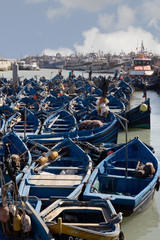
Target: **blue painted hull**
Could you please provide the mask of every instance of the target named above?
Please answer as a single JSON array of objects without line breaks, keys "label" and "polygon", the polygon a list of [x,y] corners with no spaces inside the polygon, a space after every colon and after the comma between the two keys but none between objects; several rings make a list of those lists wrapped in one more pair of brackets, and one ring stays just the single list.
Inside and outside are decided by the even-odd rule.
[{"label": "blue painted hull", "polygon": [[42,134],[54,132],[55,133],[62,133],[72,131],[74,130],[76,122],[76,118],[69,113],[68,111],[64,110],[58,110],[60,111],[55,111],[57,112],[53,114],[48,117],[44,122],[42,126],[41,132]]},{"label": "blue painted hull", "polygon": [[71,239],[80,239],[97,240],[101,239],[106,240],[114,240],[119,238],[120,232],[120,223],[114,223],[110,224],[113,215],[117,215],[116,214],[115,210],[109,200],[104,200],[100,199],[98,200],[93,200],[85,202],[86,201],[68,200],[59,200],[55,202],[49,206],[41,212],[41,216],[55,238],[55,239],[59,239],[58,233],[60,229],[58,225],[58,219],[61,218],[62,220],[62,233],[60,237],[62,240]]},{"label": "blue painted hull", "polygon": [[131,128],[143,128],[150,129],[150,116],[151,112],[150,103],[150,99],[149,99],[143,103],[147,105],[147,109],[146,111],[142,111],[140,110],[141,104],[134,108],[130,110],[129,110],[123,114],[121,115],[124,117],[128,120],[128,127]]},{"label": "blue painted hull", "polygon": [[[57,141],[62,140],[66,138],[71,138],[72,140],[79,141],[87,141],[95,144],[106,143],[104,142],[111,143],[117,143],[118,131],[119,127],[119,123],[117,119],[113,114],[114,118],[109,120],[110,121],[105,120],[105,122],[102,127],[99,127],[92,129],[77,130],[66,132],[50,134],[32,135],[28,135],[28,138],[43,144],[54,143]],[[77,127],[78,129],[78,124]]]},{"label": "blue painted hull", "polygon": [[[124,214],[126,216],[142,211],[150,204],[153,198],[155,190],[158,184],[159,164],[158,159],[154,155],[149,148],[138,139],[134,139],[128,143],[127,147],[128,151],[128,157],[126,163],[126,146],[123,147],[107,157],[96,167],[91,176],[84,192],[83,197],[84,200],[89,200],[93,198],[109,198],[117,211],[122,211]],[[154,176],[140,177],[137,176],[137,164],[139,163],[139,159],[144,165],[148,162],[152,163],[154,167],[155,171]],[[125,170],[127,165],[127,171]]]},{"label": "blue painted hull", "polygon": [[[19,183],[22,177],[29,167],[31,163],[32,159],[31,155],[27,147],[19,137],[13,132],[7,134],[2,138],[3,144],[3,149],[1,149],[0,154],[0,159],[1,161],[4,165],[4,169],[3,173],[5,182],[6,183],[12,182],[13,173],[12,171],[10,172],[11,165],[8,164],[10,163],[6,160],[9,160],[13,154],[15,154],[19,156],[21,160],[20,169],[17,169],[16,173],[16,182]],[[8,173],[8,174],[6,173],[7,171]]]},{"label": "blue painted hull", "polygon": [[[40,129],[40,121],[35,115],[35,114],[28,109],[26,109],[26,116],[25,115],[25,108],[22,109],[18,111],[20,112],[17,112],[8,119],[5,126],[5,130],[6,134],[7,132],[12,130],[13,131],[19,136],[24,137],[26,132],[26,135],[31,134],[38,134]],[[26,118],[26,122],[25,123],[25,118]]]},{"label": "blue painted hull", "polygon": [[35,165],[37,163],[33,163],[24,176],[20,184],[19,193],[22,198],[28,196],[35,196],[40,199],[41,199],[44,205],[49,205],[53,200],[62,198],[77,199],[81,193],[84,185],[87,181],[91,173],[92,162],[89,156],[79,147],[72,141],[69,139],[67,139],[62,142],[55,145],[49,152],[45,153],[48,158],[53,151],[58,151],[58,157],[53,161],[49,160],[48,163],[40,165],[41,164]]}]

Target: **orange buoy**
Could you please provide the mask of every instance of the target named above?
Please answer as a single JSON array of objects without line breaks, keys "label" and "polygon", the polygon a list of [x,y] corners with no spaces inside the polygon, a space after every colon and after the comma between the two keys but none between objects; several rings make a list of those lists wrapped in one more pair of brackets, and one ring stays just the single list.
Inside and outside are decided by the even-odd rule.
[{"label": "orange buoy", "polygon": [[41,165],[45,164],[48,160],[48,157],[45,157],[44,156],[40,157],[40,159],[38,161],[39,164]]},{"label": "orange buoy", "polygon": [[58,157],[58,152],[56,151],[52,151],[49,156],[52,160],[53,160]]}]

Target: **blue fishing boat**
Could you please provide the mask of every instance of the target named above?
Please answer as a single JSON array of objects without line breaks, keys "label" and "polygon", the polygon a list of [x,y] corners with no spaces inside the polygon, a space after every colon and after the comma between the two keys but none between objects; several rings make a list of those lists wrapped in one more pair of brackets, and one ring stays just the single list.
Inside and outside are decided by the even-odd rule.
[{"label": "blue fishing boat", "polygon": [[87,184],[83,194],[83,200],[98,199],[110,199],[117,212],[121,211],[126,216],[133,214],[138,213],[144,210],[151,202],[154,196],[155,190],[159,190],[159,164],[158,160],[151,150],[143,143],[137,138],[136,138],[127,143],[126,147],[124,146],[115,152],[106,157],[94,170]]},{"label": "blue fishing boat", "polygon": [[111,94],[110,93],[107,97],[108,101],[109,101],[108,106],[110,110],[114,112],[119,114],[125,111],[125,107],[126,108],[124,103],[122,101]]},{"label": "blue fishing boat", "polygon": [[12,131],[13,131],[18,135],[25,138],[28,134],[38,134],[40,129],[41,124],[39,119],[35,116],[35,114],[25,107],[18,111],[9,118],[6,123],[5,127],[5,131],[6,133]]},{"label": "blue fishing boat", "polygon": [[17,101],[16,100],[15,107],[17,109],[21,109],[25,107],[32,111],[32,112],[36,113],[39,109],[39,102],[37,102],[36,95],[34,96],[27,96],[23,97]]},{"label": "blue fishing boat", "polygon": [[147,90],[156,90],[157,89],[159,85],[158,84],[158,75],[154,75],[151,77],[146,77],[145,80],[145,86]]},{"label": "blue fishing boat", "polygon": [[37,84],[33,79],[33,81],[27,80],[29,81],[28,83],[24,81],[22,82],[25,84],[23,88],[19,91],[18,96],[19,99],[21,95],[26,96],[32,96],[37,94],[38,92],[41,93],[45,90]]},{"label": "blue fishing boat", "polygon": [[85,96],[83,94],[81,97],[79,96],[74,97],[69,103],[68,110],[69,108],[71,112],[72,111],[73,113],[82,109],[88,106],[89,108],[89,102],[87,101]]},{"label": "blue fishing boat", "polygon": [[80,97],[78,96],[74,97],[69,103],[68,108],[69,111],[73,114],[77,121],[78,122],[83,119],[86,114],[91,110],[94,110],[95,109],[95,105],[96,99],[94,96],[94,101],[92,101],[92,103],[88,101],[87,100],[85,96],[84,95]]},{"label": "blue fishing boat", "polygon": [[48,227],[50,231],[55,238],[56,239],[60,239],[64,240],[69,239],[77,239],[98,240],[102,239],[107,240],[125,239],[121,237],[124,237],[123,233],[120,227],[120,222],[122,221],[122,217],[121,213],[117,214],[114,209],[110,201],[106,200],[98,199],[100,200],[93,200],[85,202],[86,201],[68,200],[58,200],[49,206],[40,213],[40,215],[43,220]]},{"label": "blue fishing boat", "polygon": [[[122,147],[126,145],[126,143],[121,143],[117,144],[111,143],[104,143],[96,145],[94,145],[88,142],[77,142],[77,143],[83,150],[87,152],[87,153],[91,158],[95,166],[96,166],[104,159],[109,155],[113,153]],[[154,153],[154,148],[152,146],[145,143],[144,144]]]},{"label": "blue fishing boat", "polygon": [[136,77],[132,80],[132,84],[137,91],[142,90],[144,90],[146,87],[146,90],[156,90],[158,87],[158,76],[156,75],[151,76],[153,77],[149,76],[145,76],[145,78],[139,77],[141,76]]},{"label": "blue fishing boat", "polygon": [[1,107],[0,105],[0,114],[4,116],[5,120],[8,120],[15,112],[15,110],[9,106],[5,104],[4,103]]},{"label": "blue fishing boat", "polygon": [[[130,100],[128,100],[126,94],[123,90],[124,89],[116,87],[110,91],[109,90],[109,94],[112,94],[118,99],[125,105],[125,108],[128,108],[130,103]],[[129,95],[130,97],[130,94]]]},{"label": "blue fishing boat", "polygon": [[[97,107],[97,100],[101,98],[100,97],[96,97],[91,95],[92,96],[90,96],[86,98],[83,95],[83,98],[77,97],[76,97],[70,101],[69,108],[69,110],[73,113],[75,117],[79,120],[83,117],[90,111],[92,111],[96,109]],[[109,108],[112,112],[121,113],[124,111],[125,111],[125,107],[124,103],[117,98],[111,94],[107,95],[107,100],[109,101],[107,104]]]},{"label": "blue fishing boat", "polygon": [[37,142],[44,144],[49,144],[54,143],[58,141],[61,141],[66,138],[71,138],[72,140],[79,141],[85,141],[90,142],[94,144],[98,144],[106,142],[109,143],[117,143],[118,132],[119,126],[119,122],[118,120],[113,113],[110,112],[110,117],[106,118],[104,123],[99,120],[85,120],[77,124],[76,125],[76,130],[72,131],[64,132],[60,133],[53,133],[34,135],[27,135],[28,139],[31,139]]},{"label": "blue fishing boat", "polygon": [[75,128],[76,122],[76,118],[69,112],[65,110],[61,110],[57,111],[53,114],[48,117],[44,122],[41,129],[41,134],[50,133],[61,133],[73,131],[77,128]]},{"label": "blue fishing boat", "polygon": [[66,105],[67,104],[62,101],[58,99],[58,96],[56,97],[50,94],[48,95],[41,101],[40,108],[44,109],[47,112],[51,114],[52,114],[57,111],[65,107]]},{"label": "blue fishing boat", "polygon": [[135,90],[137,91],[141,90],[144,90],[145,86],[145,83],[143,79],[141,78],[143,77],[138,76],[137,77],[133,77],[135,78],[131,80],[131,83]]},{"label": "blue fishing boat", "polygon": [[12,182],[12,181],[16,181],[17,184],[21,179],[23,175],[30,165],[32,160],[31,155],[27,147],[24,143],[14,132],[11,132],[6,134],[6,135],[2,137],[2,143],[3,143],[0,149],[0,156],[2,172],[4,178],[3,179],[3,184],[8,184]]},{"label": "blue fishing boat", "polygon": [[123,79],[119,79],[118,86],[119,87],[122,89],[126,96],[129,101],[132,97],[134,90],[129,83],[125,82]]},{"label": "blue fishing boat", "polygon": [[122,113],[121,115],[128,120],[128,127],[131,128],[143,128],[150,129],[150,120],[151,110],[150,103],[150,99],[148,98],[147,100],[143,102],[139,105],[129,110]]},{"label": "blue fishing boat", "polygon": [[33,163],[24,176],[20,184],[19,189],[19,193],[22,198],[29,196],[35,196],[42,201],[42,205],[48,205],[54,200],[62,198],[77,199],[81,193],[85,183],[86,183],[91,173],[92,166],[92,162],[89,156],[77,145],[70,139],[66,139],[60,143],[56,144],[50,151],[40,157],[37,161]]}]

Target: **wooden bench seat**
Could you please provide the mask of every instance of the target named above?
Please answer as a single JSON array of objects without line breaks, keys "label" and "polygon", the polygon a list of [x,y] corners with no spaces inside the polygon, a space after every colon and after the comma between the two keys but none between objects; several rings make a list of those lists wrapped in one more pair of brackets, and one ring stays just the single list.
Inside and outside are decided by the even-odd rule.
[{"label": "wooden bench seat", "polygon": [[39,186],[39,185],[43,186],[44,184],[45,186],[52,185],[58,185],[64,186],[71,185],[71,186],[75,185],[79,185],[84,177],[77,175],[63,175],[47,174],[43,174],[41,175],[34,175],[30,178],[28,179],[28,183],[30,184],[34,184]]}]

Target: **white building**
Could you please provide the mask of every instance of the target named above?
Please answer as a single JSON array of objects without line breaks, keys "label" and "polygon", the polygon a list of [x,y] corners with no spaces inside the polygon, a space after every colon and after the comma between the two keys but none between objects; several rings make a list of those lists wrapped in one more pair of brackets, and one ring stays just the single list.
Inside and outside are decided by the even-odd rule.
[{"label": "white building", "polygon": [[11,70],[12,66],[12,61],[10,60],[5,59],[1,58],[0,61],[0,71]]}]

